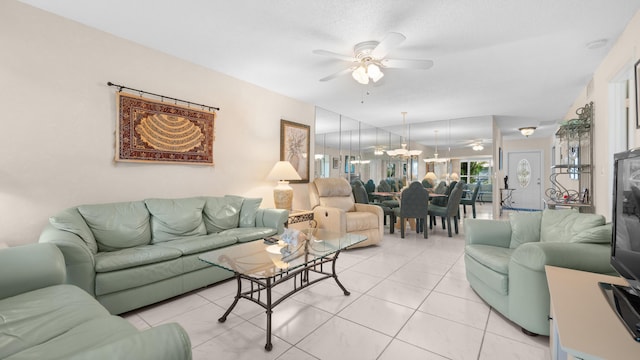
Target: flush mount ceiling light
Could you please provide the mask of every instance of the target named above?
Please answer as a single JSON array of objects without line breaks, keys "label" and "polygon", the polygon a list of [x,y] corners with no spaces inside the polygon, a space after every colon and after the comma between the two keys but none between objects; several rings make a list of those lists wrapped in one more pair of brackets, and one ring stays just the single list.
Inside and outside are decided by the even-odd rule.
[{"label": "flush mount ceiling light", "polygon": [[406,134],[407,131],[405,121],[406,123],[406,116],[407,112],[401,112],[403,119],[403,131],[404,135],[401,139],[401,148],[396,149],[392,150],[387,150],[387,154],[390,156],[401,156],[405,157],[416,156],[420,155],[423,152],[420,150],[411,150],[407,149]]},{"label": "flush mount ceiling light", "polygon": [[528,137],[533,134],[536,129],[536,127],[523,127],[518,129],[521,133],[523,136]]},{"label": "flush mount ceiling light", "polygon": [[480,151],[484,150],[484,146],[480,143],[479,143],[472,145],[472,149],[475,151]]}]

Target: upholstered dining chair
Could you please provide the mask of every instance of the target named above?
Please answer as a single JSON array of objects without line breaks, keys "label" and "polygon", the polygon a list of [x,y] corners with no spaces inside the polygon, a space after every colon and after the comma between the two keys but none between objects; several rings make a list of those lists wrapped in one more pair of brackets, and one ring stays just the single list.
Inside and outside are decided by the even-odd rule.
[{"label": "upholstered dining chair", "polygon": [[428,238],[428,233],[425,228],[427,217],[428,219],[428,201],[429,197],[427,191],[420,182],[414,181],[407,188],[402,191],[400,202],[400,206],[394,209],[395,217],[400,219],[401,238],[404,238],[405,234],[405,219],[414,218],[416,219],[416,233],[423,232],[424,238]]},{"label": "upholstered dining chair", "polygon": [[460,202],[460,203],[463,207],[463,211],[465,215],[466,213],[466,205],[470,205],[472,208],[472,212],[473,218],[476,218],[476,202],[478,194],[480,187],[480,183],[478,182],[475,186],[471,193],[471,196],[468,198],[462,198]]},{"label": "upholstered dining chair", "polygon": [[[431,204],[433,205],[440,206],[446,206],[447,204],[447,198],[445,197],[438,197],[440,198],[435,198],[431,200]],[[451,192],[458,182],[459,181],[451,181],[449,185],[445,187],[445,191],[444,194],[448,196],[449,196]]]},{"label": "upholstered dining chair", "polygon": [[388,224],[387,223],[387,217],[389,218],[389,222],[391,227],[389,232],[393,233],[393,229],[395,222],[395,215],[394,210],[386,206],[381,203],[377,203],[369,202],[368,195],[366,190],[362,182],[355,182],[351,184],[354,197],[356,203],[375,205],[381,207],[383,211],[384,215],[384,225]]},{"label": "upholstered dining chair", "polygon": [[446,227],[448,231],[448,236],[452,238],[451,221],[453,219],[456,235],[459,231],[459,209],[464,182],[457,182],[457,183],[451,192],[448,197],[446,206],[430,205],[428,209],[430,220],[429,228],[432,228],[437,216],[442,218],[443,230],[445,227],[445,219],[446,221]]}]

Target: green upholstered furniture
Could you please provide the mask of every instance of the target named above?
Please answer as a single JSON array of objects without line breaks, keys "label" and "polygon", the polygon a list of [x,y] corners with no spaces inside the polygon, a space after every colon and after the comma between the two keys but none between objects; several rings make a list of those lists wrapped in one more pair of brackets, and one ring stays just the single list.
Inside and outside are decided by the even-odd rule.
[{"label": "green upholstered furniture", "polygon": [[63,255],[54,244],[31,244],[0,250],[0,358],[8,360],[45,359],[191,359],[191,345],[188,335],[178,324],[170,323],[139,331],[126,320],[112,315],[91,296],[80,288],[65,283],[65,265]]},{"label": "green upholstered furniture", "polygon": [[217,248],[260,239],[282,232],[288,216],[288,210],[259,209],[261,199],[252,199],[235,196],[218,197],[199,197],[179,199],[148,199],[140,201],[90,205],[82,205],[67,209],[51,217],[50,223],[42,232],[39,242],[50,242],[58,246],[64,255],[67,269],[67,282],[78,286],[93,296],[113,314],[118,314],[161,301],[232,277],[232,273],[219,268],[210,266],[198,259],[200,254]]},{"label": "green upholstered furniture", "polygon": [[583,214],[573,210],[546,210],[542,212],[511,213],[509,221],[472,219],[465,220],[465,235],[466,239],[465,254],[466,275],[472,289],[491,306],[528,332],[538,334],[549,335],[549,323],[550,306],[549,293],[544,266],[549,265],[599,273],[614,273],[609,264],[611,233],[611,224],[606,224],[603,216],[595,214]]}]

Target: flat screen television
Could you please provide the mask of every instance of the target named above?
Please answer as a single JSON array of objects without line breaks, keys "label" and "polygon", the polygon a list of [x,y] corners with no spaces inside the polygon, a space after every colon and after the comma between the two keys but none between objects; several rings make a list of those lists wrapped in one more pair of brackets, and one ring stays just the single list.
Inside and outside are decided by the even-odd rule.
[{"label": "flat screen television", "polygon": [[611,265],[617,271],[619,275],[627,280],[629,287],[609,284],[600,284],[609,302],[636,341],[640,341],[640,149],[634,149],[614,155],[614,175],[612,225]]}]

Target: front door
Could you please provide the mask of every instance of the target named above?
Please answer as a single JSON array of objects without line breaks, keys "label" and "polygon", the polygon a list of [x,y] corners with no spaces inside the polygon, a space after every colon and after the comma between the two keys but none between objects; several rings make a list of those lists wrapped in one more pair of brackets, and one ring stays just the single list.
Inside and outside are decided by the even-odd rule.
[{"label": "front door", "polygon": [[541,161],[541,151],[514,151],[508,153],[507,161],[508,173],[508,187],[513,190],[511,194],[511,202],[510,206],[516,209],[525,209],[542,210],[542,189],[541,180],[542,176]]}]

